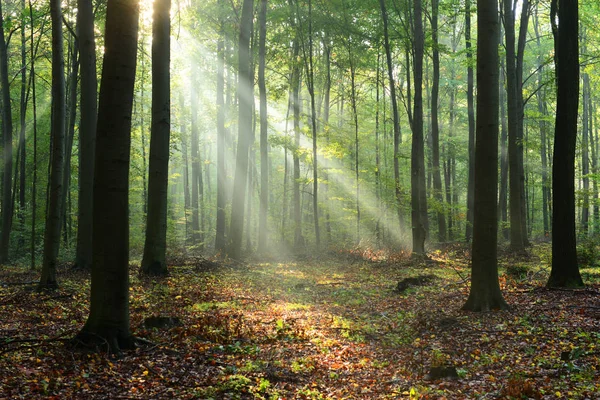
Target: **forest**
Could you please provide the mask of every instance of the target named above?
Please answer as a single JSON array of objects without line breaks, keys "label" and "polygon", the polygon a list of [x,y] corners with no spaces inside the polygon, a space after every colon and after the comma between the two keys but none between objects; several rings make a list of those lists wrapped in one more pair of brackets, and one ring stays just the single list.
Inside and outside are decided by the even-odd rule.
[{"label": "forest", "polygon": [[485,399],[593,399],[600,394],[600,129],[598,101],[600,42],[600,4],[593,1],[529,0],[1,0],[0,17],[0,399]]}]

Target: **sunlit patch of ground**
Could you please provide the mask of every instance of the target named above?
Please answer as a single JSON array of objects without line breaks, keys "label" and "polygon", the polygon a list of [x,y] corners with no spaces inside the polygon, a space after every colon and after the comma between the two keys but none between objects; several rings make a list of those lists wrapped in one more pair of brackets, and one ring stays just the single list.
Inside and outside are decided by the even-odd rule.
[{"label": "sunlit patch of ground", "polygon": [[[72,351],[61,339],[73,337],[86,319],[89,283],[85,274],[61,270],[62,290],[53,294],[37,294],[14,282],[36,280],[36,276],[19,269],[5,269],[0,275],[0,340],[0,398],[129,398],[133,399],[192,398],[237,399],[444,398],[592,398],[600,392],[600,307],[597,269],[582,269],[588,288],[574,291],[550,291],[542,288],[548,273],[548,246],[537,246],[528,259],[505,258],[501,259],[501,284],[511,311],[476,314],[459,311],[468,294],[468,262],[465,249],[457,245],[431,253],[431,259],[411,260],[403,254],[389,254],[383,259],[377,252],[343,253],[313,261],[225,265],[207,270],[193,264],[171,267],[171,276],[163,280],[141,278],[132,271],[131,314],[133,333],[152,342],[117,359],[108,355]],[[459,380],[424,381],[432,364],[448,363],[456,367]],[[183,324],[169,329],[144,329],[141,321],[151,315],[177,316]],[[426,274],[436,276],[430,283],[398,293],[394,289],[402,278]]]}]

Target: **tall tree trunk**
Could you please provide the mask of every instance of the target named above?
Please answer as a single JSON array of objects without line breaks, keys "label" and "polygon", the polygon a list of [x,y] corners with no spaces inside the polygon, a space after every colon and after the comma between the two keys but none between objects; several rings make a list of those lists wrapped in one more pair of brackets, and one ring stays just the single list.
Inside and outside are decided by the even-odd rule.
[{"label": "tall tree trunk", "polygon": [[94,162],[96,128],[97,120],[97,80],[93,9],[91,0],[78,0],[77,24],[79,28],[79,43],[81,79],[79,141],[79,181],[77,241],[75,263],[77,267],[87,270],[91,269],[92,260],[93,192]]},{"label": "tall tree trunk", "polygon": [[64,192],[62,200],[62,212],[63,228],[62,226],[63,238],[65,247],[69,247],[69,240],[71,224],[70,221],[70,201],[68,201],[70,197],[71,173],[71,163],[77,113],[77,104],[79,65],[78,37],[74,37],[74,43],[70,46],[71,72],[68,81],[68,95],[66,103],[66,109],[68,113],[65,143],[65,153],[63,183]]},{"label": "tall tree trunk", "polygon": [[230,240],[229,253],[232,258],[236,259],[241,256],[243,227],[244,221],[244,205],[246,201],[246,189],[248,170],[249,149],[253,141],[252,128],[253,96],[253,69],[251,65],[250,40],[253,29],[253,0],[244,0],[241,15],[238,55],[239,66],[238,71],[239,76],[238,87],[239,109],[238,136],[234,185],[230,231]]},{"label": "tall tree trunk", "polygon": [[[536,94],[539,118],[538,124],[540,132],[540,152],[542,171],[541,170],[542,188],[542,211],[544,235],[546,238],[550,233],[549,214],[550,188],[548,176],[547,143],[547,124],[545,119],[547,115],[547,109],[545,105],[545,92],[542,88],[544,84],[542,59],[542,55],[538,52],[537,59],[537,82],[539,89]],[[535,10],[533,26],[536,38],[538,49],[541,49],[541,42],[539,32],[539,13]]]},{"label": "tall tree trunk", "polygon": [[63,181],[65,152],[65,123],[66,115],[65,92],[64,62],[63,55],[62,17],[61,2],[57,0],[51,0],[50,7],[52,26],[52,111],[51,134],[52,138],[51,161],[51,169],[49,179],[50,190],[45,232],[42,270],[38,290],[51,290],[59,288],[56,277],[56,267],[60,242],[62,207],[65,190]]},{"label": "tall tree trunk", "polygon": [[19,211],[18,215],[21,234],[19,240],[19,244],[18,251],[21,251],[24,244],[25,222],[25,217],[24,212],[27,206],[26,201],[26,127],[26,119],[29,91],[27,83],[27,59],[26,55],[27,51],[26,34],[25,36],[26,25],[25,21],[26,17],[26,7],[25,0],[21,0],[22,15],[21,19],[21,81],[20,106],[20,125],[19,138],[20,162],[17,168],[19,169]]},{"label": "tall tree trunk", "polygon": [[300,163],[299,159],[300,135],[300,67],[297,61],[299,50],[299,44],[296,38],[293,45],[293,56],[292,61],[293,65],[292,70],[292,99],[293,115],[294,135],[293,158],[293,209],[294,231],[294,248],[299,251],[304,245],[304,239],[302,235],[301,205],[300,196]]},{"label": "tall tree trunk", "polygon": [[468,129],[469,133],[468,146],[469,157],[468,172],[467,205],[467,217],[465,238],[467,242],[471,241],[473,230],[473,221],[474,215],[473,211],[474,205],[475,154],[475,120],[474,97],[473,55],[471,33],[471,0],[465,0],[465,35],[467,66],[467,92],[468,114]]},{"label": "tall tree trunk", "polygon": [[195,81],[192,83],[191,104],[191,164],[192,168],[191,179],[191,199],[192,217],[191,228],[192,232],[191,237],[192,246],[202,246],[202,233],[200,227],[200,218],[199,213],[200,201],[198,180],[201,173],[201,167],[199,151],[198,114],[198,87]]},{"label": "tall tree trunk", "polygon": [[31,255],[30,266],[31,270],[35,269],[36,259],[37,235],[36,229],[37,193],[37,103],[36,86],[35,63],[35,56],[36,52],[34,44],[34,26],[33,9],[31,0],[29,0],[29,14],[31,23],[30,40],[31,45],[30,48],[31,64],[30,75],[32,91],[33,134],[33,158],[32,162],[33,166],[32,176],[31,215],[31,230],[30,257]]},{"label": "tall tree trunk", "polygon": [[447,235],[444,200],[442,190],[442,186],[440,166],[439,122],[438,117],[439,88],[440,70],[440,61],[438,43],[438,0],[432,0],[431,5],[432,9],[431,22],[433,46],[433,79],[431,93],[431,129],[432,145],[433,187],[434,197],[438,203],[437,219],[438,225],[438,242],[445,242],[447,239]]},{"label": "tall tree trunk", "polygon": [[317,121],[315,101],[314,67],[313,56],[313,37],[312,14],[312,1],[308,0],[309,40],[309,52],[307,78],[307,84],[311,100],[311,116],[312,138],[313,176],[313,212],[315,236],[315,247],[318,251],[321,239],[320,238],[319,216],[318,207],[318,166],[317,143]]},{"label": "tall tree trunk", "polygon": [[525,166],[524,159],[524,124],[524,110],[523,87],[523,68],[525,47],[527,38],[528,27],[530,11],[529,0],[521,0],[520,26],[517,47],[517,54],[515,62],[516,74],[516,87],[517,117],[518,139],[517,137],[518,149],[519,189],[521,200],[521,225],[523,242],[526,247],[530,245],[528,238],[529,234],[527,226],[527,211],[528,203],[526,197]]},{"label": "tall tree trunk", "polygon": [[267,249],[268,230],[267,219],[269,197],[269,175],[268,142],[267,97],[265,78],[266,59],[266,32],[267,10],[267,0],[261,0],[260,4],[259,23],[259,56],[258,79],[260,102],[260,141],[261,175],[259,223],[258,253],[265,253]]},{"label": "tall tree trunk", "polygon": [[509,0],[504,0],[504,20],[506,47],[506,71],[508,130],[509,183],[510,233],[511,250],[515,252],[521,252],[525,251],[525,243],[522,213],[523,207],[521,193],[521,176],[520,153],[522,150],[522,141],[519,141],[519,105],[517,99],[520,92],[517,70],[516,61],[517,56],[515,52],[515,25],[514,2]]},{"label": "tall tree trunk", "polygon": [[215,234],[215,250],[221,253],[226,250],[225,230],[226,224],[226,217],[225,213],[226,201],[226,184],[225,155],[226,128],[225,127],[225,103],[224,99],[225,81],[225,41],[224,22],[220,20],[219,35],[217,46],[217,56],[218,60],[217,69],[217,87],[216,91],[217,113],[217,208]]},{"label": "tall tree trunk", "polygon": [[129,312],[129,232],[128,209],[131,122],[136,63],[138,31],[138,2],[134,0],[109,0],[107,8],[104,60],[101,79],[95,161],[93,215],[93,261],[92,266],[90,312],[86,323],[76,338],[85,343],[107,343],[113,353],[134,346],[130,329]]},{"label": "tall tree trunk", "polygon": [[[582,217],[582,225],[581,230],[584,235],[589,234],[590,206],[590,180],[589,176],[590,172],[589,148],[590,136],[590,124],[591,116],[589,104],[590,94],[590,79],[588,73],[583,73],[583,115],[582,140],[581,152],[582,156],[582,172],[583,194]],[[585,55],[585,48],[583,52]]]},{"label": "tall tree trunk", "polygon": [[506,101],[504,81],[505,80],[504,67],[504,60],[501,60],[500,81],[500,93],[499,97],[500,101],[500,117],[501,125],[500,148],[500,191],[499,196],[498,219],[501,223],[502,236],[507,240],[510,238],[508,224],[508,175],[509,171],[508,152],[508,135],[506,109]]},{"label": "tall tree trunk", "polygon": [[[579,271],[576,246],[575,202],[575,161],[579,96],[579,50],[578,3],[566,0],[552,0],[552,11],[556,11],[558,1],[558,26],[554,33],[556,51],[555,58],[557,81],[557,102],[555,128],[554,157],[552,172],[553,180],[553,215],[552,266],[548,286],[553,287],[582,287],[583,282]],[[556,21],[556,14],[551,11],[551,20]]]},{"label": "tall tree trunk", "polygon": [[153,4],[154,8],[152,30],[152,112],[149,167],[148,206],[144,252],[141,265],[142,272],[147,275],[164,275],[168,273],[166,262],[166,247],[168,196],[169,164],[170,142],[170,115],[171,111],[170,96],[170,18],[171,0],[155,0]]},{"label": "tall tree trunk", "polygon": [[391,49],[388,30],[389,21],[387,11],[385,4],[385,0],[379,0],[382,16],[384,32],[384,46],[386,54],[387,70],[388,76],[393,117],[394,141],[394,172],[395,194],[396,205],[398,213],[398,221],[401,228],[403,224],[402,209],[402,204],[400,182],[399,153],[399,146],[402,142],[402,138],[400,132],[400,126],[395,81],[393,71]]},{"label": "tall tree trunk", "polygon": [[477,117],[476,138],[474,223],[472,253],[472,269],[470,294],[463,309],[473,311],[487,311],[507,308],[500,289],[498,278],[497,251],[497,208],[499,101],[499,57],[498,53],[499,33],[498,5],[496,0],[478,0],[478,35],[477,46],[478,50],[477,65]]},{"label": "tall tree trunk", "polygon": [[[330,116],[330,111],[331,81],[332,83],[331,74],[331,47],[328,36],[325,35],[323,44],[324,50],[324,60],[326,72],[324,92],[324,99],[323,122],[327,146],[330,142],[330,128],[329,124]],[[327,243],[331,244],[331,225],[329,208],[327,205],[325,216],[325,227],[327,234]],[[328,199],[329,184],[324,185],[324,198]],[[323,178],[326,183],[330,180],[326,169],[323,173]]]},{"label": "tall tree trunk", "polygon": [[424,38],[422,12],[422,4],[421,0],[414,0],[413,6],[414,18],[414,67],[413,71],[414,75],[414,107],[412,129],[413,136],[412,141],[411,174],[411,193],[413,246],[412,248],[413,254],[425,254],[426,223],[423,219],[423,214],[427,209],[425,193],[424,147],[423,134],[423,100],[422,96],[423,68]]},{"label": "tall tree trunk", "polygon": [[4,21],[2,15],[2,7],[0,4],[0,80],[2,95],[2,121],[3,153],[2,157],[3,161],[2,202],[2,208],[1,212],[2,216],[2,230],[0,238],[0,264],[8,262],[10,236],[12,221],[12,166],[13,162],[12,137],[13,132],[12,119],[12,114],[9,79],[8,62],[7,45],[4,34]]},{"label": "tall tree trunk", "polygon": [[191,221],[189,221],[191,204],[190,187],[190,182],[188,140],[185,115],[186,117],[185,108],[185,102],[183,93],[180,91],[179,98],[180,110],[179,114],[181,119],[180,124],[180,134],[182,150],[183,166],[183,179],[184,201],[185,234],[185,243],[189,245],[190,241]]}]

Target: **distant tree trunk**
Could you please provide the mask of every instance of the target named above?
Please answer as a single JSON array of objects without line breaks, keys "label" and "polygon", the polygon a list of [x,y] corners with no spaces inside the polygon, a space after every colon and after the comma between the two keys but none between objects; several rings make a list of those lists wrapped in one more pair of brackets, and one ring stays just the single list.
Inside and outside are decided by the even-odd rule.
[{"label": "distant tree trunk", "polygon": [[589,234],[590,196],[589,197],[590,191],[589,167],[590,163],[589,158],[590,119],[591,117],[589,105],[590,92],[589,94],[590,82],[589,76],[587,73],[583,73],[583,118],[581,151],[582,159],[582,173],[583,195],[583,200],[581,222],[581,230],[584,235]]},{"label": "distant tree trunk", "polygon": [[[540,153],[542,169],[541,173],[542,183],[542,208],[544,236],[549,236],[550,232],[549,215],[550,187],[548,177],[547,142],[547,124],[545,120],[547,113],[547,109],[545,105],[545,90],[540,89],[544,86],[543,77],[542,55],[538,52],[537,61],[537,82],[539,89],[536,94],[539,118],[538,124],[540,132]],[[534,21],[533,25],[538,49],[541,49],[541,42],[539,32],[539,14],[536,9],[534,16]]]},{"label": "distant tree trunk", "polygon": [[382,14],[384,33],[384,46],[386,54],[387,70],[388,76],[393,117],[394,141],[394,171],[395,197],[398,214],[398,221],[401,228],[403,224],[401,197],[399,158],[399,146],[402,142],[402,138],[400,132],[400,126],[395,81],[393,71],[391,49],[388,30],[388,16],[385,4],[385,0],[379,0]]},{"label": "distant tree trunk", "polygon": [[138,28],[138,2],[134,0],[109,0],[107,8],[104,61],[101,80],[95,161],[93,216],[93,260],[92,265],[90,311],[87,321],[76,339],[84,343],[107,343],[113,353],[122,349],[132,348],[134,344],[130,329],[129,312],[129,230],[128,209],[131,121],[136,64]]},{"label": "distant tree trunk", "polygon": [[504,60],[501,60],[500,81],[500,93],[499,97],[500,101],[500,115],[501,125],[500,148],[500,191],[499,196],[498,219],[501,223],[501,228],[502,236],[507,240],[510,238],[508,224],[508,172],[509,168],[508,157],[508,137],[506,111],[506,100],[504,83],[505,79],[504,68]]},{"label": "distant tree trunk", "polygon": [[249,149],[253,141],[252,128],[253,96],[253,69],[251,65],[250,40],[253,29],[253,0],[244,0],[241,15],[238,55],[239,66],[238,70],[239,76],[238,87],[239,109],[238,136],[234,185],[230,231],[230,242],[229,253],[232,258],[236,259],[241,257],[244,216],[244,205],[246,201],[246,189],[248,170]]},{"label": "distant tree trunk", "polygon": [[166,263],[166,247],[169,169],[170,137],[170,116],[171,110],[170,99],[170,18],[171,0],[154,0],[154,8],[152,28],[152,114],[149,167],[148,208],[144,250],[141,266],[142,272],[147,275],[166,275],[168,271]]},{"label": "distant tree trunk", "polygon": [[292,64],[293,62],[291,83],[292,89],[292,101],[293,115],[294,135],[293,158],[293,208],[294,230],[294,248],[299,251],[304,245],[304,239],[302,235],[301,205],[300,198],[300,163],[299,159],[300,135],[300,68],[297,61],[299,50],[299,45],[296,38],[293,45],[293,53]]},{"label": "distant tree trunk", "polygon": [[506,71],[508,130],[509,185],[510,233],[511,250],[518,253],[525,251],[525,243],[522,214],[521,179],[520,153],[522,150],[522,141],[519,141],[519,107],[517,99],[520,92],[518,78],[516,63],[515,42],[515,26],[514,5],[513,1],[504,1],[504,18],[506,49]]},{"label": "distant tree trunk", "polygon": [[[557,83],[557,102],[555,128],[554,157],[552,172],[553,194],[553,213],[552,267],[548,283],[548,287],[582,287],[583,283],[579,270],[576,246],[575,199],[575,161],[579,97],[579,66],[578,3],[566,0],[552,0],[552,11],[556,11],[558,4],[558,26],[554,33],[556,51],[555,56]],[[556,14],[551,11],[551,20],[556,22]]]},{"label": "distant tree trunk", "polygon": [[468,168],[467,208],[467,217],[465,238],[467,242],[471,241],[473,230],[473,221],[474,215],[473,211],[474,205],[475,154],[475,122],[474,99],[474,85],[473,62],[473,55],[471,33],[471,0],[465,0],[465,35],[467,66],[467,92],[468,114],[468,129],[469,133],[468,146],[469,159]]},{"label": "distant tree trunk", "polygon": [[26,201],[26,127],[27,106],[29,95],[27,81],[27,59],[26,54],[27,50],[26,35],[25,36],[26,25],[25,21],[26,15],[26,8],[25,1],[21,0],[22,13],[21,18],[21,82],[20,105],[20,125],[19,138],[20,162],[17,168],[19,169],[19,211],[18,215],[21,233],[18,250],[20,251],[24,244],[25,222],[24,212],[27,206]]},{"label": "distant tree trunk", "polygon": [[438,43],[438,0],[432,0],[431,3],[432,10],[431,23],[433,46],[433,79],[431,93],[431,131],[432,145],[433,187],[434,197],[438,203],[437,219],[438,225],[438,242],[445,242],[447,239],[447,235],[444,200],[442,190],[442,186],[440,166],[439,124],[438,119],[439,86],[440,72],[440,61]]},{"label": "distant tree trunk", "polygon": [[65,152],[65,123],[66,115],[65,92],[64,62],[63,55],[62,17],[61,2],[57,0],[51,0],[50,7],[52,26],[52,111],[51,134],[52,138],[51,161],[51,169],[49,179],[50,190],[45,232],[42,270],[38,290],[53,290],[58,288],[56,276],[56,265],[60,244],[62,201],[65,191],[63,180]]},{"label": "distant tree trunk", "polygon": [[475,164],[475,190],[471,285],[469,297],[462,309],[473,311],[487,311],[507,308],[500,289],[498,278],[497,251],[497,210],[499,95],[499,62],[498,47],[500,30],[499,25],[497,0],[478,0],[477,10],[478,24],[478,33],[477,46],[478,50],[477,65],[477,115]]},{"label": "distant tree trunk", "polygon": [[312,15],[312,1],[308,0],[309,40],[309,50],[307,78],[307,84],[311,100],[311,116],[312,138],[313,176],[313,213],[315,236],[315,247],[318,252],[320,245],[320,230],[319,223],[318,200],[318,166],[317,143],[317,121],[315,101],[314,67],[313,56],[313,38]]},{"label": "distant tree trunk", "polygon": [[71,71],[68,80],[68,94],[66,102],[66,109],[68,114],[66,131],[65,146],[65,155],[63,177],[63,186],[64,190],[61,207],[62,211],[61,217],[63,221],[62,226],[63,238],[65,247],[69,247],[69,240],[71,224],[70,221],[70,201],[68,201],[70,197],[71,173],[71,163],[76,121],[77,117],[77,103],[79,67],[79,53],[78,36],[73,39],[73,44],[69,46],[70,48]]},{"label": "distant tree trunk", "polygon": [[351,87],[351,102],[353,114],[354,130],[354,159],[356,190],[356,244],[358,245],[361,239],[360,232],[361,211],[360,206],[360,201],[359,160],[359,131],[358,116],[356,82],[356,69],[349,43],[348,45],[348,49],[350,61]]},{"label": "distant tree trunk", "polygon": [[[331,47],[327,34],[324,39],[324,59],[326,72],[324,92],[324,102],[323,123],[327,145],[329,145],[330,137],[330,124],[329,126],[331,101],[330,102],[331,90],[331,85],[332,81],[331,76]],[[327,234],[327,243],[331,244],[331,225],[329,207],[326,207],[325,220],[325,227]],[[324,198],[328,199],[329,184],[324,185]],[[323,174],[323,178],[325,182],[328,182],[329,177],[326,169]]]},{"label": "distant tree trunk", "polygon": [[516,98],[517,106],[518,148],[519,185],[519,189],[521,200],[521,223],[522,235],[524,246],[530,246],[528,237],[529,235],[527,220],[527,213],[528,203],[526,197],[525,166],[524,159],[524,121],[523,77],[523,68],[525,47],[527,39],[528,27],[530,11],[529,0],[521,0],[521,6],[520,23],[518,40],[517,45],[517,54],[515,62],[516,74]]},{"label": "distant tree trunk", "polygon": [[0,3],[0,81],[2,93],[2,113],[3,159],[2,206],[2,232],[0,238],[0,264],[8,262],[10,236],[12,221],[12,166],[13,162],[12,137],[13,132],[12,119],[8,64],[7,44],[5,40],[4,31],[4,21],[2,15],[2,7]]},{"label": "distant tree trunk", "polygon": [[268,229],[267,220],[269,193],[269,171],[268,148],[268,131],[267,108],[267,97],[265,77],[266,61],[266,31],[267,9],[267,0],[261,0],[260,4],[259,23],[259,62],[258,81],[260,101],[260,137],[261,179],[260,198],[258,252],[263,254],[267,249]]},{"label": "distant tree trunk", "polygon": [[[36,86],[35,63],[35,53],[34,38],[33,9],[31,1],[29,1],[29,14],[31,23],[30,27],[31,31],[30,48],[31,64],[30,75],[32,91],[32,103],[33,125],[33,158],[32,162],[33,166],[32,177],[31,212],[32,214],[31,221],[30,266],[31,271],[35,269],[36,258],[37,236],[36,229],[37,193],[37,103]],[[0,9],[0,15],[2,14]]]},{"label": "distant tree trunk", "polygon": [[427,209],[425,191],[424,147],[423,134],[423,103],[422,92],[423,70],[424,38],[422,12],[422,4],[421,0],[414,0],[413,4],[414,22],[414,67],[413,71],[414,75],[414,106],[412,130],[413,134],[412,143],[411,172],[411,200],[412,212],[413,254],[425,254],[426,223],[423,219],[423,214]]},{"label": "distant tree trunk", "polygon": [[81,77],[80,82],[81,91],[80,98],[79,153],[79,180],[77,241],[75,263],[78,268],[90,270],[92,262],[92,231],[93,221],[92,214],[95,141],[97,118],[97,80],[93,9],[91,0],[78,0],[77,24],[79,29],[79,44]]},{"label": "distant tree trunk", "polygon": [[202,236],[200,228],[199,203],[200,203],[199,188],[198,181],[201,174],[201,168],[199,151],[198,114],[198,91],[199,89],[195,81],[192,83],[191,98],[191,164],[192,168],[191,179],[191,202],[192,214],[191,231],[192,229],[191,240],[193,246],[202,246]]},{"label": "distant tree trunk", "polygon": [[225,141],[227,133],[225,126],[225,103],[224,99],[225,83],[225,52],[224,23],[221,19],[217,47],[217,57],[218,61],[217,68],[217,87],[216,91],[217,113],[217,205],[215,243],[215,250],[221,253],[226,250],[225,230],[226,226],[226,217],[225,213],[226,201],[226,184],[225,155]]},{"label": "distant tree trunk", "polygon": [[182,149],[183,167],[183,179],[184,201],[185,232],[185,243],[189,245],[190,235],[190,230],[191,230],[189,218],[191,204],[190,189],[190,181],[188,141],[186,126],[187,121],[185,119],[185,102],[183,94],[184,93],[179,92],[180,116],[181,120],[180,125],[180,133]]}]

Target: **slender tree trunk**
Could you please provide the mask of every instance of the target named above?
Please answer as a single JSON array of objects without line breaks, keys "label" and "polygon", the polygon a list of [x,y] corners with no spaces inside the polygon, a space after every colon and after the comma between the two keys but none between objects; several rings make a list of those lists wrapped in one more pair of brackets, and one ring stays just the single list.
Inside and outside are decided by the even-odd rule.
[{"label": "slender tree trunk", "polygon": [[154,8],[152,28],[152,110],[149,169],[148,208],[144,252],[141,265],[142,272],[147,275],[164,275],[168,273],[166,262],[166,248],[169,169],[170,137],[170,116],[171,110],[170,95],[170,18],[171,0],[154,0]]},{"label": "slender tree trunk", "polygon": [[4,21],[2,15],[2,7],[0,3],[0,80],[2,95],[2,121],[3,153],[2,157],[3,161],[2,202],[2,230],[0,238],[0,264],[8,262],[10,236],[12,221],[12,166],[13,162],[12,137],[13,132],[12,119],[12,114],[9,79],[7,45],[4,33]]},{"label": "slender tree trunk", "polygon": [[239,109],[238,138],[236,158],[236,162],[230,231],[230,242],[229,253],[232,258],[236,259],[241,257],[243,227],[244,221],[244,205],[246,201],[246,186],[247,182],[249,149],[253,141],[252,130],[253,94],[253,69],[251,65],[250,40],[253,29],[253,0],[243,0],[238,51],[239,70],[238,87]]},{"label": "slender tree trunk", "polygon": [[443,199],[440,165],[440,149],[438,112],[439,94],[440,66],[440,61],[438,45],[438,0],[432,0],[431,5],[432,9],[431,22],[433,45],[433,79],[431,93],[431,131],[432,145],[433,187],[434,197],[438,203],[437,219],[438,225],[438,242],[445,242],[447,239],[447,230],[446,226],[444,198]]},{"label": "slender tree trunk", "polygon": [[91,0],[78,0],[77,24],[79,28],[79,43],[81,79],[79,142],[79,184],[77,241],[75,263],[77,267],[87,270],[91,269],[92,259],[93,195],[94,160],[97,117],[97,80],[93,9]]},{"label": "slender tree trunk", "polygon": [[95,163],[93,213],[93,260],[92,265],[90,311],[87,321],[76,338],[83,343],[102,344],[108,344],[111,351],[118,353],[122,349],[133,348],[134,342],[130,329],[129,312],[129,222],[128,218],[131,121],[136,66],[138,21],[138,2],[134,0],[109,0],[107,8],[104,61],[100,91]]},{"label": "slender tree trunk", "polygon": [[31,258],[30,267],[31,270],[35,269],[36,259],[37,236],[36,227],[37,195],[37,102],[35,70],[35,55],[36,53],[34,43],[33,9],[31,0],[29,0],[29,13],[31,24],[31,44],[30,48],[31,64],[30,76],[32,88],[32,101],[33,123],[33,155],[32,190],[31,211],[32,215],[31,224],[31,245],[30,254]]},{"label": "slender tree trunk", "polygon": [[267,108],[267,97],[265,77],[265,72],[266,64],[265,60],[266,56],[266,31],[267,9],[267,0],[261,0],[260,4],[259,23],[259,60],[258,81],[260,101],[260,137],[261,179],[260,198],[258,252],[263,253],[267,251],[268,229],[267,220],[269,197],[269,171],[268,148],[268,131]]},{"label": "slender tree trunk", "polygon": [[[324,46],[324,60],[326,72],[324,92],[324,100],[323,123],[327,146],[330,142],[330,130],[329,121],[330,117],[331,77],[331,46],[327,34],[324,39],[323,48]],[[325,216],[325,224],[327,235],[327,243],[331,244],[331,225],[329,207],[327,205]],[[324,187],[324,198],[328,200],[329,184],[327,183]],[[329,176],[326,169],[323,174],[323,178],[325,182],[329,182]]]},{"label": "slender tree trunk", "polygon": [[191,103],[191,164],[192,168],[191,179],[191,198],[192,218],[191,226],[192,232],[191,236],[192,246],[202,246],[202,240],[200,226],[199,206],[200,202],[199,189],[198,183],[201,172],[200,168],[201,168],[199,151],[198,114],[198,88],[195,82],[192,84]]},{"label": "slender tree trunk", "polygon": [[506,60],[508,133],[509,180],[510,235],[511,250],[518,253],[525,251],[525,243],[522,213],[523,207],[521,193],[521,176],[520,154],[522,150],[522,141],[520,141],[519,118],[519,110],[518,97],[520,92],[516,62],[517,56],[515,52],[515,26],[514,5],[513,1],[504,1],[504,18],[506,49]]},{"label": "slender tree trunk", "polygon": [[311,115],[312,137],[313,176],[313,213],[315,236],[315,247],[317,251],[319,250],[321,238],[320,237],[319,216],[318,207],[318,165],[317,142],[317,123],[315,101],[314,69],[313,54],[313,38],[312,15],[312,1],[308,0],[309,40],[309,55],[307,77],[307,84],[311,100]]},{"label": "slender tree trunk", "polygon": [[189,221],[191,204],[190,187],[189,155],[188,146],[188,138],[186,126],[187,123],[185,117],[185,102],[183,94],[181,91],[179,95],[180,113],[181,122],[180,125],[180,132],[182,149],[183,167],[183,179],[184,201],[185,232],[185,243],[189,245],[190,241],[191,221]]},{"label": "slender tree trunk", "polygon": [[[537,60],[537,82],[539,89],[536,94],[539,118],[538,124],[540,132],[540,152],[542,171],[541,170],[542,188],[542,211],[544,235],[546,238],[550,233],[549,218],[550,220],[549,205],[549,200],[551,195],[548,174],[547,147],[547,124],[545,120],[547,114],[547,110],[544,103],[545,90],[541,89],[544,84],[542,60],[542,55],[538,53]],[[541,42],[539,32],[539,14],[536,9],[534,16],[534,21],[533,25],[538,49],[541,49]]]},{"label": "slender tree trunk", "polygon": [[414,18],[414,67],[413,71],[414,75],[414,106],[412,130],[413,134],[412,143],[411,172],[411,194],[413,246],[412,250],[414,254],[425,254],[426,223],[423,219],[424,212],[427,208],[425,194],[424,146],[423,135],[423,100],[422,96],[423,68],[424,38],[422,12],[422,4],[421,0],[414,0],[413,6]]},{"label": "slender tree trunk", "polygon": [[400,132],[400,126],[395,81],[393,71],[391,49],[388,30],[389,30],[388,25],[389,24],[387,11],[385,4],[385,0],[379,0],[382,16],[384,32],[384,46],[386,54],[387,70],[388,76],[393,117],[394,141],[394,171],[395,197],[398,214],[398,221],[401,228],[403,224],[401,191],[400,182],[399,153],[399,146],[402,142],[402,138]]},{"label": "slender tree trunk", "polygon": [[471,241],[473,230],[473,221],[474,215],[473,211],[474,205],[475,154],[475,126],[474,93],[473,53],[471,35],[471,0],[465,0],[465,35],[467,66],[467,92],[468,114],[468,129],[469,133],[468,146],[469,158],[467,198],[467,217],[465,238],[467,242]]},{"label": "slender tree trunk", "polygon": [[25,219],[24,212],[27,206],[26,201],[26,125],[27,127],[26,119],[29,91],[27,83],[27,60],[26,55],[27,51],[26,34],[25,36],[26,25],[25,21],[26,15],[26,7],[25,0],[21,0],[22,15],[21,18],[21,87],[20,100],[20,127],[19,138],[20,160],[18,167],[19,171],[19,211],[18,215],[21,234],[19,240],[19,244],[18,251],[20,251],[24,245],[25,225]]},{"label": "slender tree trunk", "polygon": [[476,138],[474,223],[472,253],[472,268],[470,294],[463,309],[473,311],[487,311],[507,308],[500,289],[498,278],[497,251],[497,186],[498,180],[499,64],[498,45],[500,32],[498,14],[498,5],[496,0],[478,0],[477,10],[478,23],[477,92],[477,117]]},{"label": "slender tree trunk", "polygon": [[224,22],[220,20],[219,36],[217,46],[217,56],[218,60],[217,69],[217,89],[216,93],[217,109],[217,206],[216,223],[215,250],[221,253],[226,250],[225,230],[226,224],[226,217],[225,213],[226,201],[226,183],[225,154],[225,141],[227,133],[225,126],[225,103],[224,99],[225,81],[225,55]]},{"label": "slender tree trunk", "polygon": [[548,286],[553,287],[582,287],[583,283],[578,266],[576,244],[575,201],[575,161],[579,96],[579,66],[578,3],[565,0],[552,0],[551,20],[556,21],[557,1],[559,24],[554,33],[556,51],[555,56],[557,83],[557,102],[555,128],[554,157],[552,172],[553,176],[553,215],[552,266]]},{"label": "slender tree trunk", "polygon": [[509,171],[508,152],[508,135],[506,109],[506,99],[504,85],[505,78],[504,69],[504,60],[501,60],[500,82],[500,96],[499,94],[500,104],[501,134],[500,141],[500,185],[498,219],[501,223],[501,228],[502,236],[507,240],[510,238],[509,233],[510,231],[508,225],[508,175]]},{"label": "slender tree trunk", "polygon": [[590,164],[589,157],[590,121],[591,116],[589,106],[589,102],[590,94],[589,90],[590,86],[590,79],[588,73],[583,73],[583,119],[581,152],[582,158],[582,169],[583,199],[581,225],[581,230],[584,235],[589,234],[590,196],[590,189],[589,168]]},{"label": "slender tree trunk", "polygon": [[63,198],[65,194],[64,182],[65,140],[65,121],[66,117],[65,90],[61,2],[57,0],[52,0],[50,6],[52,25],[52,111],[51,134],[52,138],[51,161],[51,168],[49,180],[50,190],[45,232],[42,270],[38,290],[53,290],[58,288],[56,276],[56,266],[60,244],[61,222]]},{"label": "slender tree trunk", "polygon": [[301,205],[300,196],[300,163],[299,159],[300,137],[300,68],[296,61],[299,53],[299,45],[297,39],[294,42],[294,46],[292,63],[294,63],[292,73],[292,98],[294,135],[293,158],[293,209],[294,231],[294,248],[299,251],[304,245],[304,239],[302,235]]}]

